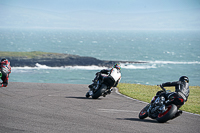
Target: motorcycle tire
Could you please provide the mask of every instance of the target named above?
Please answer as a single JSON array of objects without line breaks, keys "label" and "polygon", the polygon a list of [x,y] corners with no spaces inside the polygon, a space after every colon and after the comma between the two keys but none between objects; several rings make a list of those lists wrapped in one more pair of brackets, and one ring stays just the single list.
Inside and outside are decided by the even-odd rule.
[{"label": "motorcycle tire", "polygon": [[147,106],[146,106],[140,111],[139,116],[140,119],[146,119],[144,118],[148,117],[148,112],[147,111],[150,105],[149,103]]},{"label": "motorcycle tire", "polygon": [[156,119],[158,122],[163,123],[169,120],[175,115],[178,110],[176,105],[172,104],[170,105],[169,105],[165,108],[167,108],[165,112],[164,113],[160,113]]},{"label": "motorcycle tire", "polygon": [[87,97],[85,98],[89,98],[90,96],[88,91],[85,96]]},{"label": "motorcycle tire", "polygon": [[93,99],[97,99],[106,91],[107,87],[106,85],[102,84],[102,87],[101,85],[100,89],[97,90],[92,96]]}]

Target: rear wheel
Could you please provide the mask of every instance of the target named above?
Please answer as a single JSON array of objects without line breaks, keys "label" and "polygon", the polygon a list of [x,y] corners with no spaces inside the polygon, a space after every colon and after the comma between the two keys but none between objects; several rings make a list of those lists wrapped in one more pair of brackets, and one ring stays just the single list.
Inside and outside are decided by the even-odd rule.
[{"label": "rear wheel", "polygon": [[147,111],[150,105],[149,103],[148,105],[141,110],[139,114],[139,118],[142,119],[146,118],[148,116],[148,112]]},{"label": "rear wheel", "polygon": [[156,119],[158,122],[163,123],[169,120],[176,114],[177,110],[177,106],[173,104],[170,105],[169,104],[166,108],[166,111],[162,113],[160,113]]},{"label": "rear wheel", "polygon": [[106,91],[107,87],[106,85],[102,84],[102,87],[101,85],[100,89],[97,90],[92,96],[93,99],[95,99],[99,98],[102,94],[103,93]]}]

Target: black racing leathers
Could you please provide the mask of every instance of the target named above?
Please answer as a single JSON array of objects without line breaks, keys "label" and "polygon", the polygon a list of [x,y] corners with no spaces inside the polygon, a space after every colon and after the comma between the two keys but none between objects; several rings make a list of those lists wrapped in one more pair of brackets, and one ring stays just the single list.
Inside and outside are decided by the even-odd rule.
[{"label": "black racing leathers", "polygon": [[186,103],[187,100],[190,92],[189,88],[189,84],[187,82],[177,81],[175,82],[168,82],[161,84],[163,87],[175,86],[175,92],[177,92],[177,94],[183,98]]}]

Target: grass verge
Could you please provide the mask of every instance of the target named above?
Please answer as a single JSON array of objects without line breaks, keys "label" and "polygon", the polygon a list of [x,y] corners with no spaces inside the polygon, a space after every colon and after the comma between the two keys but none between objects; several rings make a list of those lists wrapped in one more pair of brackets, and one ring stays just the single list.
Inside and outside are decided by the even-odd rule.
[{"label": "grass verge", "polygon": [[[120,93],[122,94],[138,100],[146,102],[150,102],[153,96],[155,96],[156,92],[160,90],[161,90],[161,88],[157,86],[146,85],[136,84],[121,83],[116,87],[118,88]],[[181,110],[192,113],[199,114],[200,114],[200,86],[190,86],[190,94],[188,100],[180,109]],[[172,90],[170,91],[174,92],[175,88],[173,87],[164,87],[168,90]]]},{"label": "grass verge", "polygon": [[58,55],[57,54],[57,53],[42,52],[40,51],[24,52],[10,52],[0,51],[0,57],[21,57],[32,58],[45,55],[50,54]]}]

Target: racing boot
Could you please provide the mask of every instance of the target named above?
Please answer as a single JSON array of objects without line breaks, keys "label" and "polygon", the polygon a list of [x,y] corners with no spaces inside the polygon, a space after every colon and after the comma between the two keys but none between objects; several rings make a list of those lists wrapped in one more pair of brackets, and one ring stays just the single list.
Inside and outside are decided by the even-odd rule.
[{"label": "racing boot", "polygon": [[89,92],[90,97],[91,96],[93,95],[93,91],[91,89]]},{"label": "racing boot", "polygon": [[178,112],[170,119],[173,119],[181,115],[182,114],[182,110],[178,110]]},{"label": "racing boot", "polygon": [[108,90],[107,93],[107,94],[111,94],[111,93],[113,89],[112,88]]}]

